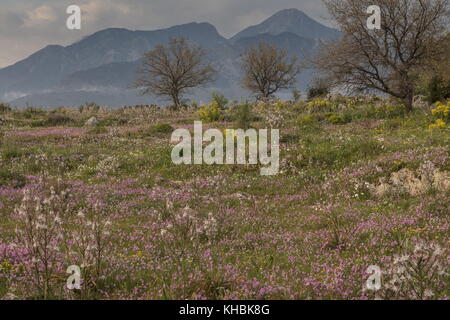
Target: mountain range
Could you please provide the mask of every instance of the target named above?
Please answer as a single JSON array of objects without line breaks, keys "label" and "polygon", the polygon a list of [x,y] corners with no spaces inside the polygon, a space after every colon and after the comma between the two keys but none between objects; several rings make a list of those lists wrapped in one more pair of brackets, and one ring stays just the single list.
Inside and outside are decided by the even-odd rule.
[{"label": "mountain range", "polygon": [[[150,31],[135,31],[119,28],[110,28],[95,33],[67,46],[49,45],[21,61],[0,70],[0,101],[9,102],[12,106],[22,107],[29,105],[49,107],[68,106],[76,106],[89,102],[115,107],[125,105],[163,103],[162,99],[151,96],[140,96],[136,90],[129,88],[135,77],[135,70],[139,67],[143,54],[161,44],[166,44],[172,38],[185,37],[193,44],[203,47],[207,53],[207,58],[219,72],[214,83],[207,87],[193,90],[188,98],[198,101],[207,101],[212,91],[223,93],[230,99],[238,99],[247,97],[251,94],[240,86],[241,73],[240,54],[247,48],[263,42],[282,48],[290,55],[294,55],[303,59],[313,56],[321,41],[340,38],[340,32],[319,23],[297,9],[287,9],[278,12],[261,23],[247,28],[228,39],[220,35],[215,27],[209,23],[192,23],[175,26],[165,29]],[[305,89],[313,77],[312,71],[304,71],[299,75],[297,85],[298,89]]]}]

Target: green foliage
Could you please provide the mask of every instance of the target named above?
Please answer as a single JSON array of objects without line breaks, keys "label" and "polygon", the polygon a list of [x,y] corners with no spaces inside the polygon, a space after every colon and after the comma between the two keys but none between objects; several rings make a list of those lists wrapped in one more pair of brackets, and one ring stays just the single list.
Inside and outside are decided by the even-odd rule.
[{"label": "green foliage", "polygon": [[294,89],[292,92],[292,99],[295,103],[296,102],[299,100],[300,100],[301,96],[301,91],[297,89]]},{"label": "green foliage", "polygon": [[6,113],[11,112],[12,109],[11,108],[9,104],[5,103],[0,103],[0,114],[2,114]]},{"label": "green foliage", "polygon": [[196,109],[199,107],[199,103],[196,101],[192,101],[191,104],[191,108]]},{"label": "green foliage", "polygon": [[328,101],[319,99],[314,99],[307,103],[308,111],[311,113],[329,112],[334,110],[335,108],[334,104]]},{"label": "green foliage", "polygon": [[60,126],[69,125],[74,123],[74,121],[72,118],[59,114],[52,114],[48,116],[48,118],[44,121],[45,126]]},{"label": "green foliage", "polygon": [[323,80],[320,79],[316,80],[314,84],[308,89],[307,96],[308,99],[312,99],[318,97],[323,97],[329,94],[330,92],[330,88],[328,84]]},{"label": "green foliage", "polygon": [[97,104],[94,102],[86,102],[85,104],[79,107],[79,111],[80,113],[87,112],[97,113],[100,109],[101,107]]},{"label": "green foliage", "polygon": [[422,82],[418,86],[418,93],[419,93],[425,96],[427,101],[431,104],[436,103],[434,102],[450,99],[450,79],[445,79],[438,75],[434,75],[428,78],[422,79]]},{"label": "green foliage", "polygon": [[344,143],[338,142],[327,139],[315,139],[309,143],[305,143],[305,147],[303,157],[303,161],[304,165],[309,166],[311,165],[318,166],[340,168],[354,161],[364,158],[369,158],[382,152],[383,150],[380,144],[376,140],[365,138],[356,138]]},{"label": "green foliage", "polygon": [[25,152],[16,145],[9,143],[7,143],[2,145],[2,158],[5,160],[9,160],[19,158],[26,154]]},{"label": "green foliage", "polygon": [[251,106],[249,102],[245,100],[245,102],[237,106],[237,119],[236,128],[246,130],[250,128],[251,120],[252,122],[251,110]]},{"label": "green foliage", "polygon": [[221,109],[223,109],[227,107],[229,101],[228,100],[224,95],[216,92],[213,92],[211,95],[212,102],[216,104]]},{"label": "green foliage", "polygon": [[398,117],[403,117],[406,113],[404,105],[396,105],[383,103],[381,104],[373,104],[363,105],[355,109],[345,110],[342,115],[347,122],[355,120],[370,119],[390,119]]},{"label": "green foliage", "polygon": [[0,168],[0,187],[3,186],[11,186],[14,188],[19,188],[23,187],[26,183],[26,178],[21,174],[15,172],[11,172],[10,170],[4,168]]},{"label": "green foliage", "polygon": [[336,124],[342,124],[346,123],[346,121],[341,115],[335,114],[330,114],[326,119],[329,123]]},{"label": "green foliage", "polygon": [[317,122],[317,119],[311,115],[307,114],[309,115],[302,115],[298,116],[297,120],[297,124],[302,127],[303,126],[308,126]]},{"label": "green foliage", "polygon": [[112,117],[108,117],[108,118],[100,120],[98,126],[119,126],[124,125],[128,123],[127,119]]},{"label": "green foliage", "polygon": [[40,115],[45,115],[46,111],[40,109],[36,107],[31,107],[31,106],[21,111],[16,112],[15,115],[18,118],[27,119],[31,119],[36,117]]},{"label": "green foliage", "polygon": [[161,124],[156,124],[146,128],[135,131],[129,131],[126,133],[126,137],[131,138],[139,138],[148,137],[161,136],[169,134],[173,132],[174,128],[170,125],[166,123],[159,123]]},{"label": "green foliage", "polygon": [[160,123],[162,124],[157,124],[150,127],[148,132],[153,134],[156,133],[164,134],[173,132],[174,130],[174,128],[170,125],[166,123]]},{"label": "green foliage", "polygon": [[87,132],[90,134],[104,134],[108,133],[108,129],[106,127],[98,125],[99,126],[96,126],[92,128]]}]

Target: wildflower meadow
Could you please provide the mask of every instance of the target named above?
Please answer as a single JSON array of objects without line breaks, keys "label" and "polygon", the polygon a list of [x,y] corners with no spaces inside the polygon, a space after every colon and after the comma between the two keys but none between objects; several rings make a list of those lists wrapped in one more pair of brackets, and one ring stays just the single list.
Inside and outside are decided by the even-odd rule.
[{"label": "wildflower meadow", "polygon": [[[124,107],[114,110],[92,105],[46,110],[30,107],[21,111],[5,107],[1,112],[0,179],[0,299],[199,299],[449,299],[449,192],[450,182],[448,101],[424,106],[407,113],[400,102],[373,96],[330,96],[291,101],[225,102],[226,106],[216,99],[202,106],[195,104],[177,109],[143,106]],[[170,157],[174,145],[170,135],[177,129],[193,130],[194,121],[203,121],[204,129],[215,128],[234,138],[234,128],[279,128],[279,173],[271,176],[260,175],[261,164],[174,164]],[[379,286],[375,289],[368,285],[372,265],[380,270]],[[72,270],[79,270],[79,286],[68,286]]]}]

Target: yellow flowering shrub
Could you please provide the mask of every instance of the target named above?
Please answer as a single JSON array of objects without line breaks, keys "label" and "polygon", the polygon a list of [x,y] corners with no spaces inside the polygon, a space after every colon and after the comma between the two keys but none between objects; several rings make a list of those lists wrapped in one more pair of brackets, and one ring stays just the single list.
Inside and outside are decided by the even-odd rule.
[{"label": "yellow flowering shrub", "polygon": [[430,129],[444,129],[446,126],[446,122],[441,119],[436,119],[434,123],[429,126]]},{"label": "yellow flowering shrub", "polygon": [[435,104],[436,108],[432,109],[432,115],[436,118],[435,122],[430,125],[429,128],[432,129],[442,129],[446,128],[446,123],[450,118],[450,101],[449,101],[445,104],[441,102],[436,102]]},{"label": "yellow flowering shrub", "polygon": [[346,122],[344,118],[341,116],[337,114],[330,114],[326,119],[329,123],[336,124],[344,124]]},{"label": "yellow flowering shrub", "polygon": [[387,105],[382,105],[378,107],[375,107],[375,115],[379,117],[388,117],[398,115],[399,112],[401,112],[401,110],[404,110],[404,106],[403,105],[399,105],[395,106],[391,104],[385,104]]},{"label": "yellow flowering shrub", "polygon": [[299,126],[303,126],[312,124],[316,122],[316,119],[314,118],[310,115],[300,115],[297,119],[297,123]]},{"label": "yellow flowering shrub", "polygon": [[277,100],[274,105],[275,110],[279,111],[283,110],[286,106],[286,103],[282,100]]},{"label": "yellow flowering shrub", "polygon": [[223,117],[223,112],[216,100],[206,105],[204,105],[198,110],[198,114],[200,118],[200,120],[207,122],[220,121]]},{"label": "yellow flowering shrub", "polygon": [[358,98],[354,97],[353,97],[347,102],[347,106],[350,108],[352,108],[356,106],[359,102]]},{"label": "yellow flowering shrub", "polygon": [[286,102],[280,99],[275,100],[263,101],[258,101],[254,106],[254,110],[260,112],[271,111],[275,110],[276,111],[280,111],[285,110],[288,105]]},{"label": "yellow flowering shrub", "polygon": [[309,102],[308,101],[307,107],[309,108],[310,112],[317,112],[328,111],[332,109],[332,103],[328,102],[330,101],[320,100],[313,100]]},{"label": "yellow flowering shrub", "polygon": [[435,103],[436,109],[435,107],[432,111],[433,116],[439,119],[445,120],[449,120],[450,118],[450,101],[448,101],[447,104],[445,104],[441,102],[437,102]]}]

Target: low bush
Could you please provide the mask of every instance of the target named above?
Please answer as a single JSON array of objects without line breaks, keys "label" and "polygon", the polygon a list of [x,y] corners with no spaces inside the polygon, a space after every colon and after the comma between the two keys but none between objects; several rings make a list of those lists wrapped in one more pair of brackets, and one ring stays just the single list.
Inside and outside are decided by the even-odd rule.
[{"label": "low bush", "polygon": [[109,132],[107,128],[103,126],[96,126],[92,128],[87,132],[90,134],[105,134]]},{"label": "low bush", "polygon": [[0,113],[4,114],[5,113],[11,112],[12,109],[11,108],[9,104],[5,103],[0,103]]},{"label": "low bush", "polygon": [[431,129],[444,129],[450,119],[450,101],[449,101],[445,104],[440,102],[436,102],[434,107],[436,108],[432,109],[432,114],[435,120],[429,127]]},{"label": "low bush", "polygon": [[251,109],[251,105],[246,101],[236,107],[237,111],[237,119],[236,126],[238,129],[242,129],[246,130],[249,129],[252,121]]},{"label": "low bush", "polygon": [[323,97],[329,94],[330,93],[330,89],[328,84],[327,84],[325,80],[321,79],[316,79],[313,85],[308,89],[307,96],[308,99],[312,99],[318,97]]},{"label": "low bush", "polygon": [[301,126],[305,126],[310,125],[317,122],[317,119],[311,115],[300,115],[297,119],[297,125]]},{"label": "low bush", "polygon": [[224,109],[227,107],[229,100],[222,94],[215,92],[213,92],[211,96],[212,100],[213,103],[217,104],[217,105],[220,109]]},{"label": "low bush", "polygon": [[336,124],[344,124],[348,122],[340,115],[336,114],[335,114],[330,114],[326,119],[329,123]]},{"label": "low bush", "polygon": [[26,185],[26,178],[21,174],[4,169],[0,169],[0,187],[3,186],[11,186],[14,188],[20,188]]},{"label": "low bush", "polygon": [[198,113],[200,120],[206,122],[210,122],[219,121],[223,119],[223,112],[218,103],[218,102],[214,101],[207,105],[203,105],[198,111]]},{"label": "low bush", "polygon": [[160,123],[162,124],[157,124],[150,127],[149,129],[149,133],[159,133],[164,134],[173,132],[174,128],[170,125],[165,123]]},{"label": "low bush", "polygon": [[2,158],[5,160],[9,160],[22,157],[25,153],[24,151],[15,145],[11,144],[3,144],[2,147]]}]

